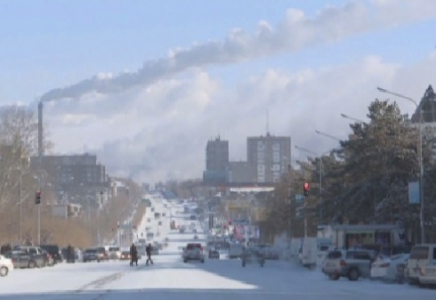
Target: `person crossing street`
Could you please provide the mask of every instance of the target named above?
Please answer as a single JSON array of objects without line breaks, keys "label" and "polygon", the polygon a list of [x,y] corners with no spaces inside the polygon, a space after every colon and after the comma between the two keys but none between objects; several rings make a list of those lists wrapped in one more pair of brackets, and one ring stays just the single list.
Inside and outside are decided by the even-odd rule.
[{"label": "person crossing street", "polygon": [[146,248],[146,252],[147,256],[146,265],[149,265],[149,263],[154,264],[152,258],[151,260],[152,249],[152,245],[149,243]]},{"label": "person crossing street", "polygon": [[130,254],[131,260],[130,264],[132,267],[135,262],[136,266],[138,265],[138,254],[136,245],[133,242],[130,248]]}]

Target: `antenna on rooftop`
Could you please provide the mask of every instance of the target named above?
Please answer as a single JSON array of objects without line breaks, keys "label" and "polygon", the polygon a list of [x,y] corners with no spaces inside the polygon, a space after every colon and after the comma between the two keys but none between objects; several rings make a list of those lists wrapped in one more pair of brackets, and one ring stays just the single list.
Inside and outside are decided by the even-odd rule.
[{"label": "antenna on rooftop", "polygon": [[266,113],[266,135],[269,135],[269,111],[267,108]]}]

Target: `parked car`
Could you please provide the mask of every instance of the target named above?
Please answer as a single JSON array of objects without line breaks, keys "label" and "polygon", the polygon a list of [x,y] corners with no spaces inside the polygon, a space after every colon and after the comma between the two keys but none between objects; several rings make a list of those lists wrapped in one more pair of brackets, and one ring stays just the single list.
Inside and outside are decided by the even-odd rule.
[{"label": "parked car", "polygon": [[422,270],[421,271],[419,277],[419,282],[421,286],[436,286],[436,262],[435,260],[420,269]]},{"label": "parked car", "polygon": [[50,262],[51,264],[50,254],[46,253],[48,252],[39,247],[33,246],[19,246],[13,249],[25,251],[26,252],[33,257],[35,262],[36,262],[36,267],[41,268],[47,266]]},{"label": "parked car", "polygon": [[401,283],[404,279],[404,267],[410,254],[398,254],[390,257],[385,257],[381,256],[372,263],[371,270],[371,279],[378,279],[389,282],[396,282]]},{"label": "parked car", "polygon": [[386,256],[379,255],[371,265],[370,276],[370,278],[374,280],[378,279],[380,280],[384,279],[387,275],[387,270],[390,265],[391,261],[389,257],[384,257]]},{"label": "parked car", "polygon": [[53,259],[53,263],[55,264],[60,263],[63,261],[61,250],[58,246],[59,245],[51,244],[53,245],[47,244],[45,245],[40,245],[41,248],[45,250],[50,254]]},{"label": "parked car", "polygon": [[434,261],[436,261],[436,244],[418,244],[413,247],[411,252],[406,266],[405,275],[409,283],[409,284],[416,285],[420,283],[419,277],[423,267],[424,269]]},{"label": "parked car", "polygon": [[370,277],[371,269],[371,265],[375,258],[375,252],[370,250],[364,250],[366,249],[359,250],[351,250],[333,251],[329,253],[324,261],[322,268],[322,272],[328,276],[331,280],[337,280],[341,277],[347,277],[351,281],[355,281],[362,277]]},{"label": "parked car", "polygon": [[249,263],[259,263],[260,266],[263,267],[265,262],[265,256],[258,248],[250,247],[245,249],[244,250],[241,256],[242,263],[242,267],[244,267]]},{"label": "parked car", "polygon": [[13,260],[2,255],[0,255],[0,277],[4,277],[8,275],[10,271],[11,271],[14,269]]},{"label": "parked car", "polygon": [[205,259],[204,253],[203,252],[203,248],[200,243],[188,243],[186,247],[184,249],[183,256],[183,260],[185,263],[191,260],[197,260],[202,262],[200,263],[204,263]]},{"label": "parked car", "polygon": [[35,268],[44,264],[44,258],[40,255],[36,255],[32,254],[25,250],[17,249],[4,254],[5,257],[11,259],[13,264],[14,268]]}]

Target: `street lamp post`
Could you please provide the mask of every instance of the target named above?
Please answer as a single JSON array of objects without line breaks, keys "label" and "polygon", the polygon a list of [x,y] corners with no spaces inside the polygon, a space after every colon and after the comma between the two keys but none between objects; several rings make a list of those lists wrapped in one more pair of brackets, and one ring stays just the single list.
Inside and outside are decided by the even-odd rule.
[{"label": "street lamp post", "polygon": [[407,100],[413,103],[419,111],[419,146],[418,155],[419,169],[420,171],[419,176],[420,198],[420,217],[421,239],[421,243],[425,243],[425,235],[424,214],[424,196],[423,179],[424,175],[423,160],[423,155],[422,151],[423,145],[422,126],[423,118],[423,112],[422,107],[420,107],[417,101],[412,98],[393,92],[387,90],[379,87],[377,87],[378,91],[396,96],[397,97]]},{"label": "street lamp post", "polygon": [[19,225],[19,243],[21,246],[22,242],[22,225],[23,213],[22,194],[22,178],[23,174],[22,171],[22,167],[21,146],[20,149],[20,167],[19,172],[20,170],[19,177],[19,210],[20,214]]},{"label": "street lamp post", "polygon": [[343,116],[343,118],[351,120],[361,124],[363,124],[367,123],[361,120],[350,116],[346,114],[341,113],[342,114],[340,114],[342,118]]},{"label": "street lamp post", "polygon": [[[37,222],[37,226],[38,234],[37,232],[38,240],[38,245],[40,245],[41,239],[41,219],[40,221],[41,215],[41,209],[40,211],[41,203],[37,204],[37,208],[38,212],[37,211],[38,216]],[[40,182],[40,178],[38,175],[38,189],[40,192],[41,186]]]},{"label": "street lamp post", "polygon": [[315,130],[316,133],[320,135],[324,136],[337,141],[342,141],[341,139],[329,134],[322,132],[318,130]]}]

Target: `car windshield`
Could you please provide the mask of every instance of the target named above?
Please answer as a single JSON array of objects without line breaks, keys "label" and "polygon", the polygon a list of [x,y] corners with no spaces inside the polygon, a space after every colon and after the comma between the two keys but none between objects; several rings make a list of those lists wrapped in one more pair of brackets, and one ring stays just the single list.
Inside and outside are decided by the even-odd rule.
[{"label": "car windshield", "polygon": [[338,259],[342,257],[342,252],[338,251],[332,251],[328,253],[327,256],[328,259]]},{"label": "car windshield", "polygon": [[410,259],[427,259],[429,258],[429,254],[430,248],[427,246],[414,246],[410,254]]}]

